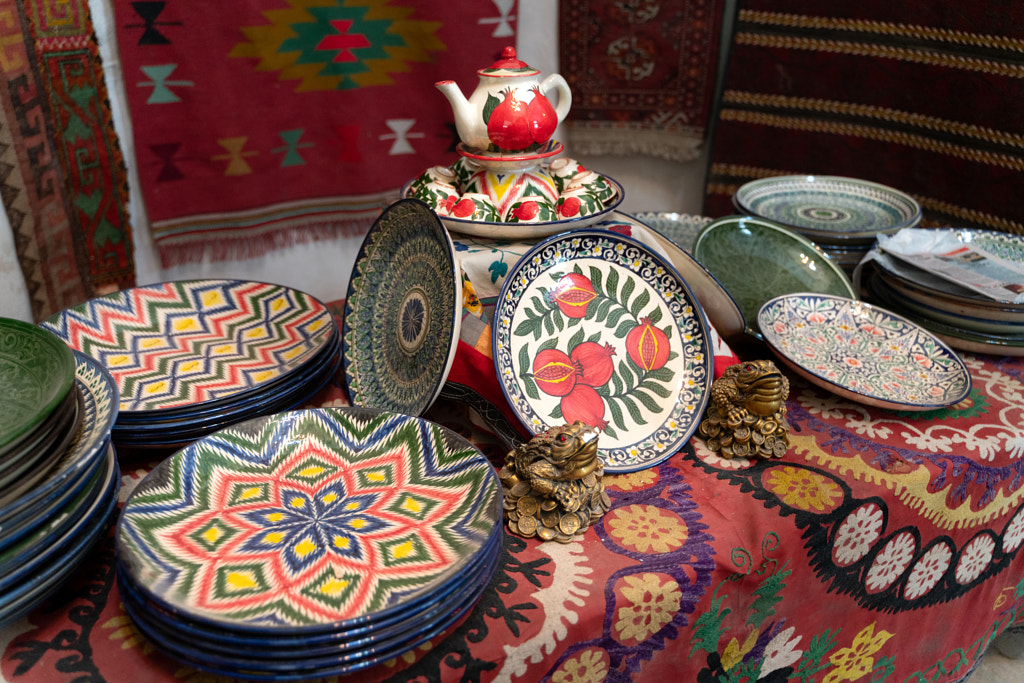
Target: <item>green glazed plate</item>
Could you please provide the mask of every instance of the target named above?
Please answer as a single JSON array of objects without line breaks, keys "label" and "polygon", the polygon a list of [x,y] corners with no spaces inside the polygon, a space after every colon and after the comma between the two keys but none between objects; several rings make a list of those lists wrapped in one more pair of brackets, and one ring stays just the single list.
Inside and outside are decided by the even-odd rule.
[{"label": "green glazed plate", "polygon": [[750,216],[728,216],[713,221],[704,228],[698,236],[693,249],[693,256],[712,273],[738,304],[748,324],[747,332],[758,339],[763,338],[756,322],[761,305],[773,297],[799,292],[826,294],[857,299],[853,285],[846,273],[821,249],[808,239],[772,221]]},{"label": "green glazed plate", "polygon": [[0,450],[42,422],[66,396],[74,380],[75,364],[71,350],[63,341],[48,331],[22,321],[0,318],[0,413]]}]

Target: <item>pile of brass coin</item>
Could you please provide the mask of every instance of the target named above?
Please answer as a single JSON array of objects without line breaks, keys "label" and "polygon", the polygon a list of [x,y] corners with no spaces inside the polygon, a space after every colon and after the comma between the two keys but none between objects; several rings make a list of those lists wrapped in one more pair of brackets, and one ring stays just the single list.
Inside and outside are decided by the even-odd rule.
[{"label": "pile of brass coin", "polygon": [[603,467],[597,453],[597,431],[579,421],[569,425],[557,427],[537,435],[509,453],[499,474],[504,494],[504,513],[509,532],[527,538],[535,537],[567,543],[583,533],[610,508],[610,501],[602,481]]},{"label": "pile of brass coin", "polygon": [[781,458],[789,449],[786,402],[789,392],[789,381],[770,360],[756,360],[730,365],[720,378],[713,382],[710,392],[710,401],[703,420],[699,426],[699,433],[706,441],[709,448],[725,458],[742,457]]}]

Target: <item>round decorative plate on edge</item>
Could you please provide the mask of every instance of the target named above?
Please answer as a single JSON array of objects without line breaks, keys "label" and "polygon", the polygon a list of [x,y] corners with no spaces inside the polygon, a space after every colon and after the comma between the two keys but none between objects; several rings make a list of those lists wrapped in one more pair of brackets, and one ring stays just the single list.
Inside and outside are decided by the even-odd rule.
[{"label": "round decorative plate on edge", "polygon": [[351,273],[342,324],[342,356],[348,396],[353,405],[378,408],[418,416],[428,409],[442,389],[455,357],[461,325],[462,301],[462,282],[459,264],[450,236],[435,214],[425,202],[413,198],[396,201],[380,215],[364,239]]},{"label": "round decorative plate on edge", "polygon": [[243,399],[315,361],[326,343],[332,339],[333,317],[324,304],[308,294],[280,285],[239,280],[181,280],[121,290],[64,310],[41,323],[72,347],[102,362],[118,384],[122,414],[153,411],[196,410],[205,405]]},{"label": "round decorative plate on edge", "polygon": [[687,251],[691,250],[698,234],[712,219],[710,217],[690,214],[682,214],[674,212],[638,212],[633,215],[637,220],[654,229]]},{"label": "round decorative plate on edge", "polygon": [[850,400],[881,408],[910,411],[932,410],[956,404],[970,394],[972,383],[967,367],[956,353],[929,331],[910,321],[889,311],[858,300],[813,293],[793,293],[772,298],[759,309],[758,319],[766,343],[795,372],[809,381]]},{"label": "round decorative plate on edge", "polygon": [[762,334],[757,328],[758,311],[763,303],[774,296],[804,291],[858,298],[849,276],[822,250],[810,240],[775,222],[756,217],[736,215],[719,218],[708,224],[698,236],[693,249],[693,256],[712,273],[738,304],[748,325],[748,333],[760,340]]},{"label": "round decorative plate on edge", "polygon": [[301,410],[247,421],[205,437],[164,460],[135,488],[124,505],[115,534],[118,566],[148,598],[188,620],[239,633],[294,635],[336,633],[412,608],[462,576],[502,525],[501,494],[495,470],[477,448],[451,430],[419,418],[379,410],[349,407]]},{"label": "round decorative plate on edge", "polygon": [[49,331],[19,320],[0,318],[0,371],[4,379],[4,387],[0,395],[0,448],[6,446],[44,420],[61,402],[71,389],[75,374],[75,362],[71,351],[65,343]]},{"label": "round decorative plate on edge", "polygon": [[910,196],[896,189],[875,182],[839,176],[809,175],[791,175],[757,179],[741,186],[734,196],[737,207],[742,211],[795,228],[803,234],[816,237],[822,241],[833,240],[842,241],[854,239],[873,240],[878,232],[891,233],[905,227],[913,227],[920,222],[922,214],[920,204]]},{"label": "round decorative plate on edge", "polygon": [[[617,191],[616,198],[605,204],[601,210],[591,214],[574,218],[549,221],[525,222],[516,223],[502,222],[477,221],[446,216],[438,216],[446,228],[460,234],[493,239],[503,239],[522,240],[546,237],[573,229],[586,227],[608,218],[622,202],[624,197],[624,189],[618,182],[608,176],[601,174]],[[408,191],[412,180],[403,187],[402,196],[408,198]]]},{"label": "round decorative plate on edge", "polygon": [[670,457],[686,443],[698,425],[707,402],[713,367],[713,355],[706,316],[686,283],[666,259],[639,241],[606,230],[578,230],[548,238],[523,256],[508,273],[496,304],[492,348],[497,377],[507,401],[527,429],[535,434],[577,419],[600,429],[599,450],[607,473],[623,473],[648,468]]}]

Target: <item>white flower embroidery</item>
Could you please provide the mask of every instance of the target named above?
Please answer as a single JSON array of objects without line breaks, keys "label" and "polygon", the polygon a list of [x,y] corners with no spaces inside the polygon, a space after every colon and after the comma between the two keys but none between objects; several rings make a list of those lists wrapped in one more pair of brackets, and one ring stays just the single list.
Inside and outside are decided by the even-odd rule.
[{"label": "white flower embroidery", "polygon": [[916,544],[914,537],[910,532],[902,532],[888,541],[884,547],[875,558],[867,574],[865,581],[866,588],[872,592],[880,592],[890,587],[907,569],[915,554]]},{"label": "white flower embroidery", "polygon": [[1024,541],[1024,508],[1020,508],[1017,512],[1005,530],[1002,543],[1004,553],[1011,553],[1021,546],[1022,541]]},{"label": "white flower embroidery", "polygon": [[926,594],[938,583],[949,567],[952,556],[952,551],[947,543],[939,543],[929,549],[918,561],[912,569],[905,591],[905,597],[909,600],[914,600]]},{"label": "white flower embroidery", "polygon": [[955,575],[957,582],[963,585],[969,584],[980,576],[989,565],[993,557],[995,548],[995,540],[987,534],[982,534],[974,538],[964,547],[956,568]]},{"label": "white flower embroidery", "polygon": [[933,430],[928,430],[918,434],[913,434],[906,432],[900,435],[905,439],[907,444],[921,450],[932,452],[941,452],[948,453],[952,452],[952,439],[939,435]]},{"label": "white flower embroidery", "polygon": [[1017,459],[1024,456],[1024,433],[1018,432],[1013,434],[1000,434],[999,437],[1005,439],[1005,451],[1011,459]]},{"label": "white flower embroidery", "polygon": [[883,522],[883,514],[878,505],[872,503],[860,507],[855,510],[842,522],[837,533],[833,550],[833,556],[836,564],[843,567],[849,566],[863,558],[869,551],[872,545],[881,534]]},{"label": "white flower embroidery", "polygon": [[758,679],[763,678],[772,672],[792,665],[801,659],[803,651],[796,648],[803,636],[793,637],[796,627],[791,627],[782,631],[772,638],[766,647]]},{"label": "white flower embroidery", "polygon": [[872,420],[866,417],[861,418],[852,418],[847,421],[847,425],[860,435],[877,440],[884,441],[888,439],[892,433],[891,427],[877,424]]}]

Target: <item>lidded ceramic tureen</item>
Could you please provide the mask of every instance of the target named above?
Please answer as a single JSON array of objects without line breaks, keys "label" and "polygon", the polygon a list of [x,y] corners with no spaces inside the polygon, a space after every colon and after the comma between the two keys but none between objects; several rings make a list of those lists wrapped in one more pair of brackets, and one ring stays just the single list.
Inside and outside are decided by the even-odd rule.
[{"label": "lidded ceramic tureen", "polygon": [[[487,153],[523,155],[539,150],[549,142],[558,125],[567,115],[571,106],[571,92],[564,78],[558,74],[552,74],[541,80],[540,72],[517,58],[515,47],[508,46],[504,50],[501,58],[488,67],[478,70],[479,84],[467,99],[453,80],[437,81],[436,86],[448,99],[452,108],[458,134],[462,142],[469,150]],[[553,105],[546,94],[553,91],[557,94],[557,105]]]}]

